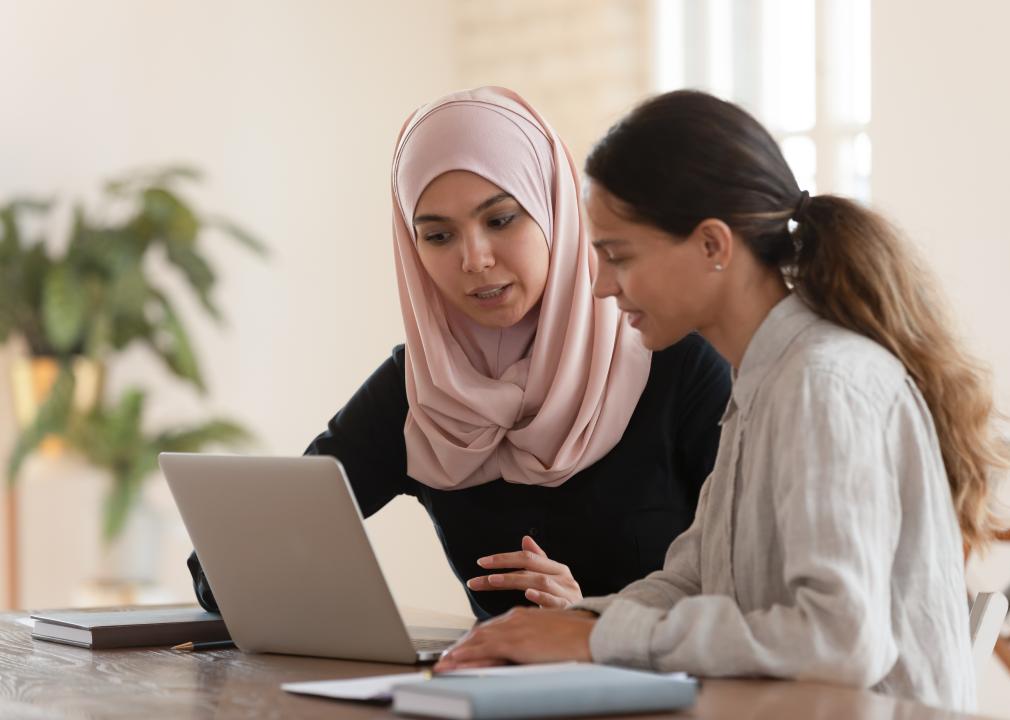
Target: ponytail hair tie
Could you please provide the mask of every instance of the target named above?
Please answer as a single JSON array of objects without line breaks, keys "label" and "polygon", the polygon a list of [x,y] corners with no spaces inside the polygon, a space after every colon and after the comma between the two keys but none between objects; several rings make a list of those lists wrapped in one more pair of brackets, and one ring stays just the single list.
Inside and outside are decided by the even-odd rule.
[{"label": "ponytail hair tie", "polygon": [[803,190],[800,195],[799,199],[793,211],[790,219],[797,223],[801,222],[804,215],[809,204],[811,197],[808,191]]}]

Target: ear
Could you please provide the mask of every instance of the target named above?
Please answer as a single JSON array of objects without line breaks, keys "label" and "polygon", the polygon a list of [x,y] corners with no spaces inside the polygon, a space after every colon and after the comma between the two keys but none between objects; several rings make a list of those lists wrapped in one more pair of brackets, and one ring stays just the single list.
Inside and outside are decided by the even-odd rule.
[{"label": "ear", "polygon": [[719,271],[729,267],[734,255],[735,241],[732,231],[726,223],[714,218],[708,218],[699,223],[692,232],[689,240],[696,244],[706,263],[714,271]]}]

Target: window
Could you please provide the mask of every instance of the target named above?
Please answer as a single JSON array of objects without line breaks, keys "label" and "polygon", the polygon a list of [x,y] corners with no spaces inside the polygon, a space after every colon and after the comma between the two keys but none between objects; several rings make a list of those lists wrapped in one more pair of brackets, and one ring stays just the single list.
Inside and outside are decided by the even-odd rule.
[{"label": "window", "polygon": [[739,104],[757,117],[775,136],[801,187],[812,193],[834,192],[868,202],[872,150],[867,129],[870,118],[870,0],[654,0],[656,22],[654,84],[657,91],[686,87],[702,89]]}]

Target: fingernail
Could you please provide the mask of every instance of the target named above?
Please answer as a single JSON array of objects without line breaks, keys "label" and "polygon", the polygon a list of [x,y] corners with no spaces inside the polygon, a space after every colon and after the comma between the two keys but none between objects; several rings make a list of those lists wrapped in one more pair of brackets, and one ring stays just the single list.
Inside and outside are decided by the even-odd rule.
[{"label": "fingernail", "polygon": [[476,586],[477,582],[477,578],[472,578],[466,581],[466,583],[467,587],[472,589]]},{"label": "fingernail", "polygon": [[491,558],[487,557],[482,557],[477,560],[477,564],[483,567],[486,567],[489,563]]}]

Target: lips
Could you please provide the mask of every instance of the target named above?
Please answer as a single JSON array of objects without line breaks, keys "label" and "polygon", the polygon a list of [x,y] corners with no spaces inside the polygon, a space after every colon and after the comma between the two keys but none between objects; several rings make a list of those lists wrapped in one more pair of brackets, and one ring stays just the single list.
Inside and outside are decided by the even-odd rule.
[{"label": "lips", "polygon": [[481,300],[486,300],[493,299],[502,295],[507,288],[512,284],[510,283],[499,283],[482,286],[471,290],[467,294]]},{"label": "lips", "polygon": [[489,311],[509,305],[513,300],[514,283],[497,283],[481,286],[470,290],[467,294],[471,301],[478,308]]},{"label": "lips", "polygon": [[637,328],[643,319],[643,313],[638,311],[634,311],[622,308],[621,308],[628,320],[629,325],[633,328]]}]

